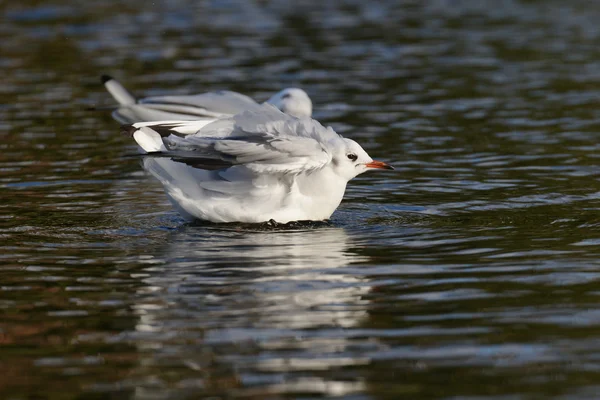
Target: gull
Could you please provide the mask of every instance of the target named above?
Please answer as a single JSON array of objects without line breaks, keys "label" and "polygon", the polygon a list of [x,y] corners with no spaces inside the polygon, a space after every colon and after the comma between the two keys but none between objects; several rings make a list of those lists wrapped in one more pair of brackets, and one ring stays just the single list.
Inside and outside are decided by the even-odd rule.
[{"label": "gull", "polygon": [[326,128],[312,118],[296,118],[282,112],[272,105],[267,103],[228,118],[224,118],[205,124],[195,133],[190,132],[196,121],[141,123],[123,126],[124,131],[131,135],[144,152],[143,167],[161,182],[168,198],[180,214],[187,220],[197,219],[220,223],[234,222],[257,223],[272,221],[283,224],[294,221],[319,221],[329,219],[342,200],[347,182],[358,175],[370,170],[394,169],[382,161],[375,161],[353,140],[340,136],[330,127]]},{"label": "gull", "polygon": [[[260,105],[248,96],[232,91],[222,91],[210,92],[193,95],[167,96],[157,96],[138,99],[134,96],[119,82],[110,76],[104,74],[101,79],[107,90],[120,105],[112,114],[113,118],[123,124],[145,121],[178,120],[212,120],[219,118],[232,116],[246,110],[259,110]],[[306,92],[298,88],[286,88],[272,96],[267,102],[273,105],[283,112],[298,117],[310,117],[312,113],[312,102]]]}]

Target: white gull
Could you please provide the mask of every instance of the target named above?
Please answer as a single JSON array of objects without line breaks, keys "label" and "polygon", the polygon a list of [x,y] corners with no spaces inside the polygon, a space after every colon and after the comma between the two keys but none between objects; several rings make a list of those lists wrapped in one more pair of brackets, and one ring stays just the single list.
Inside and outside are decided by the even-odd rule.
[{"label": "white gull", "polygon": [[273,220],[279,223],[303,220],[327,220],[341,203],[348,181],[360,174],[372,169],[394,169],[386,163],[374,160],[353,140],[341,137],[330,127],[326,128],[311,118],[296,118],[282,112],[270,104],[264,104],[255,109],[209,123],[194,133],[185,129],[197,122],[140,123],[124,127],[145,152],[143,167],[161,182],[169,199],[183,217],[190,220],[197,219],[215,222],[240,222],[257,223]]},{"label": "white gull", "polygon": [[[261,105],[246,95],[230,91],[222,91],[210,92],[193,95],[165,96],[157,96],[138,99],[119,82],[108,75],[102,75],[102,81],[108,91],[120,105],[113,113],[113,118],[124,124],[145,121],[178,120],[212,120],[237,114],[246,110],[258,111]],[[310,117],[312,113],[312,102],[306,92],[298,88],[286,88],[272,96],[266,101],[286,113],[298,117]]]}]

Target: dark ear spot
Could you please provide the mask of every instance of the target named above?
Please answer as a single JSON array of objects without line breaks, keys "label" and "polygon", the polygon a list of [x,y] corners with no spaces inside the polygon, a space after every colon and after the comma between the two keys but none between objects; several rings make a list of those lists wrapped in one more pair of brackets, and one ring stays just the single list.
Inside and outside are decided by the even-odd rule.
[{"label": "dark ear spot", "polygon": [[336,157],[333,157],[332,160],[332,164],[335,166],[337,166],[339,162],[338,161]]}]

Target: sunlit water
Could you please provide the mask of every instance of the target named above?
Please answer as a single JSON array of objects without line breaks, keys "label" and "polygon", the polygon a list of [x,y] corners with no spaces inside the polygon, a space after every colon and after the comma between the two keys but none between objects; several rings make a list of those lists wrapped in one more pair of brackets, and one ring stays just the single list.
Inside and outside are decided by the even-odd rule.
[{"label": "sunlit water", "polygon": [[[302,2],[194,1],[119,2],[27,1],[0,3],[0,64],[2,71],[0,113],[0,399],[148,399],[247,398],[258,399],[335,397],[353,399],[596,399],[600,390],[600,226],[599,139],[600,59],[600,5],[585,1]],[[102,73],[114,74],[141,96],[233,89],[263,100],[284,86],[301,86],[313,98],[317,119],[361,143],[373,157],[394,163],[396,172],[363,175],[349,185],[344,201],[329,223],[281,228],[185,223],[169,206],[159,184],[141,171],[131,139],[121,135],[108,110],[92,112],[88,108],[114,105],[98,80]]]}]

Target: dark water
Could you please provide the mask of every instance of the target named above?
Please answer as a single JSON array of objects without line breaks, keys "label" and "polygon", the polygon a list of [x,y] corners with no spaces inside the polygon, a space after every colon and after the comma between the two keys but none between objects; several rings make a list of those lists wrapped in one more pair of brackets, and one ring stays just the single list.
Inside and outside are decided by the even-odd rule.
[{"label": "dark water", "polygon": [[[337,397],[347,399],[591,399],[600,397],[600,144],[600,4],[587,1],[466,1],[346,2],[220,1],[91,2],[26,0],[0,3],[0,93],[0,399],[261,399]],[[185,224],[169,206],[158,183],[144,174],[136,161],[125,156],[136,151],[106,111],[90,112],[86,108],[114,104],[97,79],[101,73],[113,74],[142,96],[233,88],[263,101],[284,86],[302,86],[314,100],[317,119],[361,143],[373,157],[394,163],[397,172],[365,175],[353,181],[330,224],[272,230],[261,227]]]}]

